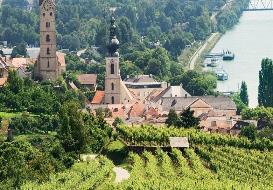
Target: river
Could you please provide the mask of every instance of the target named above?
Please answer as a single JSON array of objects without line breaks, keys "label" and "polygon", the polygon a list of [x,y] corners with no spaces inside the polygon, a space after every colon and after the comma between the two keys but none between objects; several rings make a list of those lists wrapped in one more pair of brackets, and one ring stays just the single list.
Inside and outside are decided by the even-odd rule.
[{"label": "river", "polygon": [[273,11],[253,11],[251,12],[244,12],[241,18],[239,23],[231,30],[224,34],[212,51],[214,53],[223,51],[223,49],[227,49],[235,53],[235,57],[234,61],[230,61],[220,62],[219,67],[224,69],[229,75],[229,80],[223,82],[219,81],[217,89],[220,92],[234,91],[238,91],[240,85],[242,81],[246,81],[248,88],[249,99],[250,103],[250,107],[256,107],[258,104],[258,95],[259,75],[259,71],[261,67],[261,60],[266,57],[273,58],[273,35],[273,15]]}]

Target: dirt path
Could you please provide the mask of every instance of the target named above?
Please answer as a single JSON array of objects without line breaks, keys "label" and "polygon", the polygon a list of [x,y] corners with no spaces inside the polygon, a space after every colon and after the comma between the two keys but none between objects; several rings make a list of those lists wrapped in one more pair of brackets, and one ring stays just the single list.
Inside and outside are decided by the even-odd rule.
[{"label": "dirt path", "polygon": [[120,167],[114,167],[113,171],[115,172],[116,176],[115,183],[119,183],[125,180],[129,179],[130,175],[128,171]]}]

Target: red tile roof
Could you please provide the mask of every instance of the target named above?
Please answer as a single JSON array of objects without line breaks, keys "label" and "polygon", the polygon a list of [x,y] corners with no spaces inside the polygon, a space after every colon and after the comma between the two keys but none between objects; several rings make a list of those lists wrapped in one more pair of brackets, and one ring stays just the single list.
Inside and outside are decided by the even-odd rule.
[{"label": "red tile roof", "polygon": [[78,75],[77,79],[80,83],[80,84],[84,85],[88,85],[92,84],[96,85],[97,77],[97,75],[95,74],[80,74],[82,75]]},{"label": "red tile roof", "polygon": [[66,65],[65,62],[65,54],[60,52],[56,52],[57,60],[60,65],[61,66],[65,66]]},{"label": "red tile roof", "polygon": [[0,87],[4,86],[7,81],[7,78],[0,78]]},{"label": "red tile roof", "polygon": [[129,113],[128,111],[128,116],[131,117],[142,117],[145,111],[145,105],[141,103],[137,102],[135,104],[131,106]]},{"label": "red tile roof", "polygon": [[91,103],[92,104],[102,104],[103,100],[105,96],[105,92],[103,91],[96,91],[95,95]]}]

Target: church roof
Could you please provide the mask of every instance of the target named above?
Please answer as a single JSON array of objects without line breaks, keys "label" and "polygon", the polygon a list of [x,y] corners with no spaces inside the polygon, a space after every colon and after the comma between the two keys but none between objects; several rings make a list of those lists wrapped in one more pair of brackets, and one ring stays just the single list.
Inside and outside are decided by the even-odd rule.
[{"label": "church roof", "polygon": [[96,85],[97,81],[97,74],[81,74],[77,76],[77,80],[78,80],[80,84],[84,85],[88,85],[92,84]]},{"label": "church roof", "polygon": [[92,101],[91,104],[102,104],[103,100],[105,96],[105,92],[103,91],[96,91],[95,96],[94,96]]}]

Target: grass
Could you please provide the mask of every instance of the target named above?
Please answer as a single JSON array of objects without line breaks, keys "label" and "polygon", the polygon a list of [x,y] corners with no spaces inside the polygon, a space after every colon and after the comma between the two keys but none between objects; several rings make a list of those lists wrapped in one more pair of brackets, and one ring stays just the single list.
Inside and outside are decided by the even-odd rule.
[{"label": "grass", "polygon": [[185,68],[189,68],[189,65],[191,58],[198,49],[200,46],[200,44],[196,43],[191,47],[190,48],[186,48],[178,58],[179,63],[181,63]]},{"label": "grass", "polygon": [[16,117],[19,117],[23,114],[21,112],[17,113],[12,113],[4,112],[0,112],[0,117],[2,117],[4,119],[8,119]]},{"label": "grass", "polygon": [[215,46],[220,39],[222,35],[219,32],[218,35],[217,35],[212,39],[213,40],[209,42],[205,49],[201,54],[197,60],[195,65],[195,69],[201,71],[202,69],[202,65],[205,59],[205,55],[209,53]]}]

